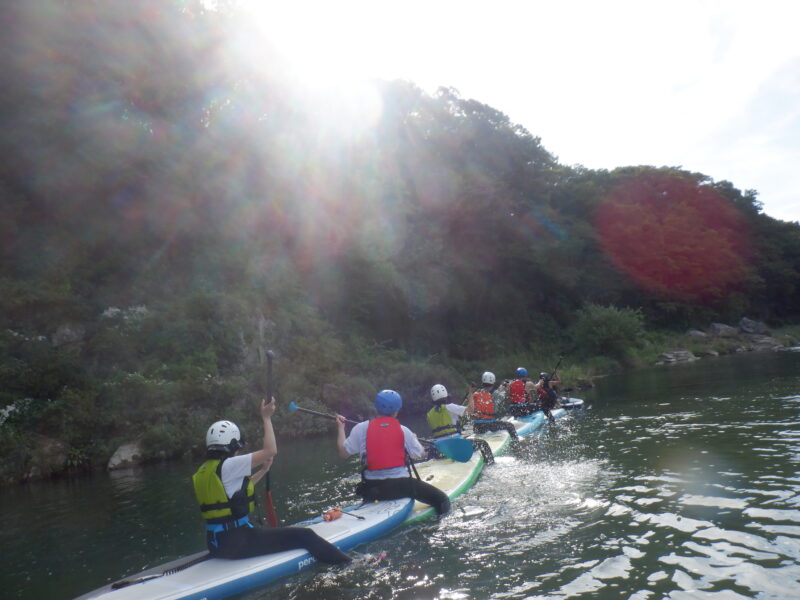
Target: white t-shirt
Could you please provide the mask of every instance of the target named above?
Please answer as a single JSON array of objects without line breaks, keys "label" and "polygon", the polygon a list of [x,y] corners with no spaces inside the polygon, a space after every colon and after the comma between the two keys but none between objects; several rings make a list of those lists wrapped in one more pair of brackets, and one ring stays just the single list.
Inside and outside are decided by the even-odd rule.
[{"label": "white t-shirt", "polygon": [[252,475],[252,463],[251,454],[245,454],[228,458],[223,462],[221,470],[221,479],[226,492],[229,498],[241,489],[244,477]]},{"label": "white t-shirt", "polygon": [[[344,449],[350,454],[360,454],[362,463],[366,463],[366,437],[369,421],[364,421],[354,426],[345,440]],[[401,425],[404,436],[404,447],[411,457],[415,459],[425,458],[425,451],[414,433],[406,427]],[[373,471],[369,470],[364,470],[364,477],[368,479],[383,479],[409,477],[409,472],[405,466]]]}]

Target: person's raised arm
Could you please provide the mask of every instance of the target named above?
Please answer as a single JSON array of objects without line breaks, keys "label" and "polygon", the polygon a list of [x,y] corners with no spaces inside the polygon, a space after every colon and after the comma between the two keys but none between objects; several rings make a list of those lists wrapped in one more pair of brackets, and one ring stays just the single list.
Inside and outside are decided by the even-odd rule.
[{"label": "person's raised arm", "polygon": [[471,416],[474,412],[474,404],[475,388],[470,384],[468,394],[468,400],[465,412],[465,416]]},{"label": "person's raised arm", "polygon": [[337,446],[339,454],[341,458],[347,458],[350,454],[345,448],[344,446],[346,438],[345,429],[346,418],[341,415],[336,414],[337,426]]},{"label": "person's raised arm", "polygon": [[260,410],[262,418],[264,434],[262,449],[251,453],[251,469],[261,466],[257,473],[260,479],[269,469],[277,452],[277,446],[273,428],[271,418],[275,411],[275,406],[276,402],[274,396],[268,403],[266,399],[262,399]]}]

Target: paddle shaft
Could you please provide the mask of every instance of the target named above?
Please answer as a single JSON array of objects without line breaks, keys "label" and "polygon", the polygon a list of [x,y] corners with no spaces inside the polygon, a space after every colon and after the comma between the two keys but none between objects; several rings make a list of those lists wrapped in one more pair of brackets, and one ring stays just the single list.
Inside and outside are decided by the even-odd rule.
[{"label": "paddle shaft", "polygon": [[[333,420],[337,420],[337,416],[335,415],[300,407],[296,405],[295,406],[294,410],[314,415]],[[418,441],[430,445],[435,445],[435,441],[429,439],[417,437]],[[346,423],[354,424],[355,425],[360,422],[345,418]]]},{"label": "paddle shaft", "polygon": [[558,361],[550,376],[551,380],[554,377],[563,359],[563,356],[561,356]]},{"label": "paddle shaft", "polygon": [[145,582],[154,579],[174,574],[211,558],[210,553],[206,553],[185,563],[156,574],[142,576],[136,579],[122,580],[111,584],[111,589],[116,590],[131,585]]},{"label": "paddle shaft", "polygon": [[[265,516],[270,526],[274,527],[278,527],[278,521],[272,498],[270,476],[270,471],[267,471],[265,478]],[[270,350],[266,351],[267,363],[267,379],[266,383],[268,403],[272,401],[273,393],[273,385],[272,372],[274,353]]]}]

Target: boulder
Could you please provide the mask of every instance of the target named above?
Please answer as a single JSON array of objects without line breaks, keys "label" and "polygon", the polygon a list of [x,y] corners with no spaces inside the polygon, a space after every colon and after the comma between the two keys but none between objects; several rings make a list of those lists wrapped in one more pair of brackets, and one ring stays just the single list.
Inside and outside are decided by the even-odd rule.
[{"label": "boulder", "polygon": [[133,442],[129,443],[125,443],[116,450],[108,462],[107,468],[109,471],[127,468],[140,464],[142,453],[138,442]]},{"label": "boulder", "polygon": [[699,357],[715,357],[719,356],[719,352],[715,350],[711,349],[705,349],[703,350],[697,351],[696,354]]},{"label": "boulder", "polygon": [[725,324],[719,323],[712,323],[709,328],[712,336],[717,337],[734,337],[738,335],[739,331],[738,329]]},{"label": "boulder", "polygon": [[746,336],[753,351],[764,351],[768,350],[770,351],[779,350],[784,348],[783,344],[774,338],[765,335],[749,334]]},{"label": "boulder", "polygon": [[690,351],[681,349],[665,352],[660,355],[660,361],[656,364],[669,364],[679,362],[687,362],[699,359]]},{"label": "boulder", "polygon": [[753,334],[765,336],[770,333],[768,326],[762,322],[752,320],[744,316],[739,323],[739,329],[746,334]]},{"label": "boulder", "polygon": [[706,333],[700,330],[696,329],[691,329],[686,332],[687,335],[694,337],[707,337]]}]

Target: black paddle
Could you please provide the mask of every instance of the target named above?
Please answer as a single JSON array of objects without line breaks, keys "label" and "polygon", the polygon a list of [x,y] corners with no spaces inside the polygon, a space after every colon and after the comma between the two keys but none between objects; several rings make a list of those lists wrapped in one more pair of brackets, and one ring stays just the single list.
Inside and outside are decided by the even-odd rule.
[{"label": "black paddle", "polygon": [[[271,494],[270,470],[266,472],[265,479],[265,516],[270,526],[275,527],[279,525]],[[271,350],[267,350],[266,354],[267,360],[267,394],[268,402],[272,401],[273,392],[272,369],[274,354]]]},{"label": "black paddle", "polygon": [[162,572],[148,575],[144,575],[134,579],[121,580],[111,584],[111,589],[115,590],[129,586],[176,573],[207,560],[212,557],[209,553],[205,552],[186,562],[175,567],[167,569]]}]

